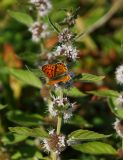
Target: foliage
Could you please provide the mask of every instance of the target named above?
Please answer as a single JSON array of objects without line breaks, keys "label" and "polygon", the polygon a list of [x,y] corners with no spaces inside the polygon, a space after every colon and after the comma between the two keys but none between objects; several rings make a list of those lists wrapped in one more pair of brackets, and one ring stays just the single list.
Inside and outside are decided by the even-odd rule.
[{"label": "foliage", "polygon": [[[63,1],[52,0],[52,7],[45,17],[41,17],[36,10],[36,6],[25,0],[21,1],[3,0],[0,3],[0,49],[0,114],[0,159],[23,160],[21,159],[32,160],[38,159],[45,160],[56,160],[58,155],[61,159],[82,160],[96,160],[100,159],[107,160],[109,159],[114,160],[122,159],[121,141],[118,137],[117,131],[113,130],[113,124],[116,118],[122,121],[123,117],[123,108],[117,105],[117,98],[121,95],[123,88],[121,84],[116,85],[115,74],[116,67],[122,63],[123,56],[122,37],[123,31],[122,26],[123,22],[122,18],[123,12],[121,8],[115,10],[115,16],[109,18],[110,20],[96,28],[89,34],[85,34],[97,21],[113,7],[114,0],[106,1],[87,1],[61,0]],[[70,32],[74,33],[71,42],[66,42],[77,48],[78,56],[72,59],[63,55],[54,56],[56,49],[64,42],[59,42],[59,36],[65,27],[70,28]],[[64,75],[56,74],[56,77],[50,78],[44,74],[42,67],[46,64],[56,64],[60,62],[65,64],[68,70]],[[47,154],[44,142],[52,143],[52,137],[57,139],[57,136],[65,136],[65,148],[59,151],[59,155],[53,149]],[[33,25],[37,21],[48,26],[47,34],[51,34],[47,37],[39,37],[41,40],[33,42]],[[57,116],[53,116],[50,111],[51,105],[57,101],[59,97],[64,101],[67,96],[67,103],[57,110]],[[70,83],[61,84],[61,82],[55,85],[47,85],[49,81],[58,80],[66,75],[70,75]],[[76,19],[74,26],[65,24],[65,18],[70,15],[74,16],[72,18]],[[73,105],[71,117],[68,121],[64,118],[66,113],[70,110]],[[43,26],[40,31],[43,32]]]}]

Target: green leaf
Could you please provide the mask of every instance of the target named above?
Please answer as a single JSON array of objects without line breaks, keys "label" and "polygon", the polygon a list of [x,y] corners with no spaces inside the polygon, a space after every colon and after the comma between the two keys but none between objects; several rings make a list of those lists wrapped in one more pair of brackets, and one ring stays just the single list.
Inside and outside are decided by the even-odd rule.
[{"label": "green leaf", "polygon": [[27,127],[32,126],[37,126],[42,125],[42,119],[43,119],[40,115],[36,114],[30,114],[24,113],[18,110],[14,111],[9,111],[7,114],[7,118],[11,121],[17,124],[24,126],[29,126]]},{"label": "green leaf", "polygon": [[59,30],[52,21],[50,17],[48,17],[50,23],[53,29],[58,33],[61,32]]},{"label": "green leaf", "polygon": [[66,93],[70,96],[75,97],[79,97],[86,96],[86,94],[80,91],[75,87],[72,88],[68,91],[69,90],[65,90],[65,94]]},{"label": "green leaf", "polygon": [[81,130],[77,130],[73,132],[68,135],[69,141],[81,140],[82,141],[94,140],[106,138],[112,135],[106,135],[97,133],[93,131],[85,130],[79,129]]},{"label": "green leaf", "polygon": [[42,84],[41,83],[40,79],[36,76],[35,75],[33,72],[27,70],[15,69],[10,69],[10,74],[11,74],[24,83],[38,88],[40,89]]},{"label": "green leaf", "polygon": [[11,17],[25,25],[30,26],[33,22],[33,21],[32,17],[27,14],[27,13],[18,12],[12,11],[10,11],[8,12]]},{"label": "green leaf", "polygon": [[12,145],[25,140],[27,137],[26,135],[19,135],[11,133],[9,133],[7,134],[1,138],[2,143],[5,145]]},{"label": "green leaf", "polygon": [[109,155],[107,154],[116,155],[117,153],[117,151],[110,145],[105,143],[99,142],[88,142],[88,143],[73,145],[72,147],[73,149],[83,152],[83,153],[94,154],[98,155],[102,154],[106,154]]},{"label": "green leaf", "polygon": [[105,97],[118,97],[119,95],[119,93],[117,91],[105,89],[106,90],[102,90],[90,91],[86,93],[92,94],[96,96]]},{"label": "green leaf", "polygon": [[[120,107],[116,105],[116,98],[109,98],[108,101],[109,106],[113,114],[114,112],[115,116],[116,116],[121,119],[123,119],[123,108],[120,108]],[[119,107],[119,108],[118,109],[118,107]]]},{"label": "green leaf", "polygon": [[0,104],[0,110],[1,110],[7,107],[7,105],[4,105]]},{"label": "green leaf", "polygon": [[104,79],[106,77],[102,76],[98,76],[86,73],[84,73],[80,76],[82,77],[78,80],[82,80],[84,82],[89,82],[93,83],[98,82]]},{"label": "green leaf", "polygon": [[26,127],[9,127],[9,129],[10,131],[21,135],[33,137],[39,137],[43,139],[49,136],[48,135],[42,128],[35,128],[31,129]]}]

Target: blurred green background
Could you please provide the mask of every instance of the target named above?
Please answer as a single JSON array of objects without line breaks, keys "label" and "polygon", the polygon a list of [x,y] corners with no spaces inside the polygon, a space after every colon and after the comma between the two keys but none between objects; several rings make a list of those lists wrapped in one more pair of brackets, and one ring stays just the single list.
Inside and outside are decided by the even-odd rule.
[{"label": "blurred green background", "polygon": [[[22,83],[13,76],[9,74],[6,68],[11,68],[26,69],[25,65],[30,67],[29,68],[37,69],[39,65],[43,64],[43,59],[40,52],[40,45],[32,42],[31,35],[26,26],[13,19],[9,14],[9,10],[25,12],[29,14],[35,19],[35,15],[29,7],[29,3],[25,0],[1,0],[0,3],[0,104],[5,105],[3,109],[0,105],[0,160],[16,159],[19,160],[33,160],[35,156],[41,157],[40,148],[36,143],[36,140],[22,136],[17,137],[8,131],[8,127],[19,126],[17,125],[33,127],[41,125],[47,129],[51,128],[54,123],[47,115],[47,107],[40,93],[40,89],[30,85]],[[106,77],[102,82],[93,84],[94,83],[89,83],[77,82],[73,84],[83,93],[94,90],[110,89],[119,91],[123,89],[121,86],[116,85],[115,76],[115,70],[118,65],[122,64],[123,56],[123,7],[121,7],[115,15],[111,17],[109,21],[89,35],[79,39],[76,44],[79,50],[79,58],[73,69],[76,74],[85,72],[97,75],[102,75]],[[77,106],[72,119],[69,123],[64,124],[62,130],[66,135],[72,131],[81,128],[85,128],[96,131],[100,133],[113,134],[112,137],[105,141],[111,144],[116,148],[121,147],[120,139],[116,135],[112,125],[115,120],[115,116],[111,112],[105,98],[100,98],[91,94],[83,96],[70,96],[69,98],[71,102],[77,102]],[[54,22],[59,22],[65,15],[61,9],[71,9],[75,10],[80,5],[80,9],[74,30],[78,34],[84,31],[89,27],[90,27],[106,13],[112,6],[115,0],[61,0],[63,1],[52,0],[53,8],[50,16]],[[66,160],[69,159],[73,160],[77,159],[86,160],[114,160],[119,158],[112,156],[97,156],[85,154],[75,151],[69,147],[61,154],[62,159]],[[57,35],[50,26],[53,33],[50,38],[45,40],[45,47],[50,51],[57,41]],[[48,23],[48,19],[44,20]],[[42,155],[46,155],[43,151]]]}]

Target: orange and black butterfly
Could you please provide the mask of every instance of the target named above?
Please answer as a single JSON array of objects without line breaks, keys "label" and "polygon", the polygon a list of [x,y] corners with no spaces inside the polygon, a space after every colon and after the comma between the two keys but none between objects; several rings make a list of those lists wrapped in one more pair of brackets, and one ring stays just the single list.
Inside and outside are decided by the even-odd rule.
[{"label": "orange and black butterfly", "polygon": [[42,65],[42,70],[44,73],[49,79],[49,80],[48,84],[50,85],[54,85],[60,82],[66,83],[67,82],[71,79],[70,75],[69,74],[68,69],[64,63],[58,62],[60,63],[52,64],[47,64],[43,66]]}]

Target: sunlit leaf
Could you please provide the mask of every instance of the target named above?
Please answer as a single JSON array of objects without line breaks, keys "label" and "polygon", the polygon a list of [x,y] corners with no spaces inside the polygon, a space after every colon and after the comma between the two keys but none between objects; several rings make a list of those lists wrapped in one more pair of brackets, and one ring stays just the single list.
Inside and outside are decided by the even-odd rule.
[{"label": "sunlit leaf", "polygon": [[116,155],[117,153],[117,151],[110,145],[105,143],[99,142],[88,142],[88,143],[73,145],[72,148],[79,151],[80,151],[84,153],[92,154],[101,155],[99,154],[104,154],[109,155],[107,154]]},{"label": "sunlit leaf", "polygon": [[90,91],[87,93],[92,94],[96,96],[105,97],[118,97],[119,95],[119,93],[118,92],[113,90],[106,89],[104,90],[100,90]]},{"label": "sunlit leaf", "polygon": [[7,105],[4,105],[0,104],[0,110],[1,110],[7,107]]},{"label": "sunlit leaf", "polygon": [[28,85],[30,85],[40,89],[42,84],[41,83],[40,79],[32,72],[27,70],[15,69],[10,69],[10,74],[11,74],[24,83]]},{"label": "sunlit leaf", "polygon": [[65,90],[65,94],[66,93],[70,96],[75,97],[79,97],[86,96],[86,94],[80,91],[75,87],[72,88],[68,91],[69,90]]},{"label": "sunlit leaf", "polygon": [[73,132],[68,135],[69,139],[69,140],[73,141],[74,140],[82,140],[80,141],[92,140],[101,139],[109,137],[111,135],[106,135],[94,132],[94,131],[85,130],[79,129],[81,130],[77,130]]},{"label": "sunlit leaf", "polygon": [[21,12],[9,11],[9,13],[8,11],[9,15],[18,21],[25,25],[30,26],[33,22],[33,20],[31,16],[26,13]]},{"label": "sunlit leaf", "polygon": [[2,143],[5,145],[9,145],[12,144],[10,145],[15,144],[19,142],[23,141],[28,137],[25,135],[21,135],[10,133],[9,133],[5,135],[1,138]]},{"label": "sunlit leaf", "polygon": [[86,73],[82,73],[79,79],[78,77],[78,79],[83,81],[84,82],[90,82],[94,83],[102,80],[106,77],[102,76],[98,76],[91,74]]},{"label": "sunlit leaf", "polygon": [[9,130],[12,132],[22,135],[26,136],[35,137],[46,138],[48,136],[46,132],[41,128],[35,128],[31,129],[26,127],[9,127]]}]

